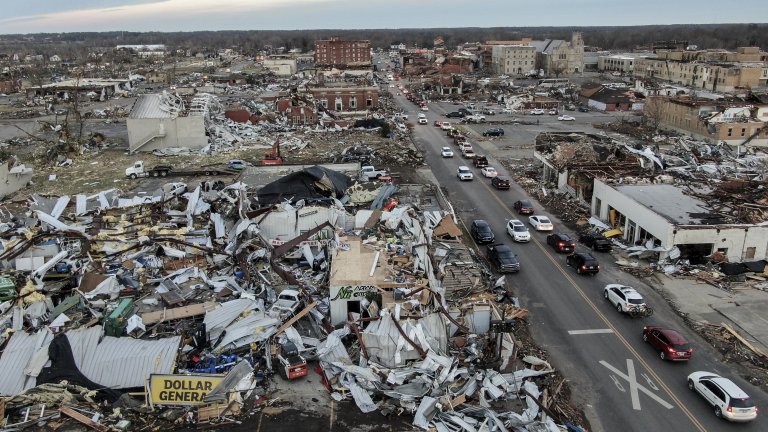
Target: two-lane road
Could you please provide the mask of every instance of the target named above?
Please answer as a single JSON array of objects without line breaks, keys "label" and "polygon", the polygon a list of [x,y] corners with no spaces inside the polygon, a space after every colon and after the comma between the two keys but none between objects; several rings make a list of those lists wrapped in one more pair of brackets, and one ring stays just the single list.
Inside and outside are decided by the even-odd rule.
[{"label": "two-lane road", "polygon": [[[674,364],[660,360],[655,351],[641,341],[642,326],[646,324],[661,324],[687,332],[680,320],[665,306],[659,296],[641,286],[635,286],[657,309],[652,318],[634,319],[621,315],[602,298],[602,289],[606,284],[620,282],[632,285],[631,278],[610,265],[610,255],[595,254],[601,261],[601,273],[596,276],[579,276],[569,267],[565,267],[565,256],[555,252],[545,244],[546,234],[532,232],[534,238],[529,244],[515,245],[505,232],[506,221],[513,218],[520,219],[527,224],[527,217],[520,217],[513,212],[512,203],[527,196],[515,183],[510,191],[497,191],[472,167],[476,180],[469,182],[460,182],[456,175],[457,166],[464,165],[471,166],[471,160],[462,158],[456,147],[443,131],[431,125],[436,120],[445,120],[441,112],[427,111],[429,125],[416,125],[414,131],[416,143],[424,150],[426,160],[441,186],[447,193],[462,220],[467,224],[474,219],[485,219],[492,225],[498,241],[510,244],[520,256],[522,268],[521,273],[508,276],[508,281],[530,312],[529,318],[536,341],[551,354],[554,365],[559,368],[570,381],[574,399],[586,412],[594,431],[718,431],[735,429],[753,431],[762,430],[762,419],[746,425],[733,425],[715,418],[711,407],[685,387],[685,378],[691,372],[697,370],[713,371],[733,379],[757,399],[759,405],[765,405],[764,395],[736,378],[731,368],[716,361],[719,355],[710,347],[698,342],[693,360],[688,363]],[[399,94],[397,101],[412,117],[419,109]],[[454,158],[440,158],[440,149],[448,145],[457,152]],[[555,229],[568,232],[555,217]],[[503,175],[505,170],[491,159],[493,164]],[[695,342],[700,340],[694,335],[687,335]]]}]

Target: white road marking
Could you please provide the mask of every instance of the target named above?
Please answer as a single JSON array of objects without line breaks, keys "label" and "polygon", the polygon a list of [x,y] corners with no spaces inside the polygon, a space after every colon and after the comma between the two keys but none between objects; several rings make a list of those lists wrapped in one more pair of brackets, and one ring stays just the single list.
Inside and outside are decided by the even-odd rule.
[{"label": "white road marking", "polygon": [[613,330],[609,329],[587,329],[585,330],[572,330],[567,332],[571,335],[593,334],[608,334],[613,333]]},{"label": "white road marking", "polygon": [[[637,410],[641,410],[638,391],[642,392],[661,405],[665,408],[672,410],[673,406],[647,388],[639,384],[635,373],[634,364],[631,359],[627,359],[627,374],[625,374],[605,361],[602,360],[598,362],[620,377],[628,382],[630,391],[633,409]],[[611,375],[611,377],[616,383],[616,379]]]},{"label": "white road marking", "polygon": [[609,375],[609,376],[613,381],[617,388],[622,392],[626,392],[626,390],[623,385],[619,381],[617,377],[613,375]]},{"label": "white road marking", "polygon": [[659,391],[659,389],[648,375],[644,373],[641,374],[641,375],[647,382],[649,387],[656,391]]}]

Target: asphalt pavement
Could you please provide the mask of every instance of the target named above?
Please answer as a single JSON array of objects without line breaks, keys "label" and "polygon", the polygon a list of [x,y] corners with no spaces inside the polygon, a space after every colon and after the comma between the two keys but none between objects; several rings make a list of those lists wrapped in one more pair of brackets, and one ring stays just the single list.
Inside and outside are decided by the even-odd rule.
[{"label": "asphalt pavement", "polygon": [[[717,419],[704,400],[687,389],[686,378],[689,373],[699,370],[713,371],[733,379],[764,407],[766,400],[765,394],[737,377],[732,367],[719,361],[721,356],[698,335],[689,330],[658,293],[630,275],[617,269],[610,255],[597,254],[602,270],[597,276],[579,276],[565,264],[565,256],[555,252],[545,244],[545,233],[534,233],[530,244],[513,244],[505,232],[506,222],[512,218],[528,221],[512,212],[512,204],[516,199],[530,198],[515,183],[509,191],[494,190],[474,167],[475,181],[461,183],[455,174],[459,165],[471,166],[471,161],[458,156],[442,159],[439,152],[442,146],[456,147],[443,131],[431,125],[436,120],[445,120],[443,113],[458,108],[444,103],[431,103],[427,115],[430,123],[414,127],[414,140],[423,151],[436,181],[447,194],[465,226],[475,219],[484,219],[490,223],[500,241],[510,244],[520,256],[522,272],[508,277],[509,283],[530,313],[531,330],[537,343],[551,355],[552,362],[570,382],[574,402],[584,410],[594,431],[638,430],[720,431],[735,429],[753,431],[764,430],[761,419],[746,425],[733,425]],[[537,125],[505,127],[505,139],[482,140],[475,134],[485,126],[471,125],[475,139],[501,175],[508,174],[495,158],[500,147],[512,147],[506,150],[532,156],[532,140],[538,132],[555,129],[595,131],[585,120],[608,115],[590,112],[565,125],[554,117],[543,116]],[[641,341],[643,325],[662,325],[678,329],[692,341],[696,349],[693,359],[686,363],[663,362],[651,347]],[[621,283],[633,286],[657,309],[652,317],[632,319],[620,314],[603,299],[602,290],[607,283]],[[400,94],[395,97],[406,112],[415,113],[418,109]],[[550,215],[556,230],[574,235],[555,217]],[[537,214],[548,215],[543,208],[535,204]]]}]

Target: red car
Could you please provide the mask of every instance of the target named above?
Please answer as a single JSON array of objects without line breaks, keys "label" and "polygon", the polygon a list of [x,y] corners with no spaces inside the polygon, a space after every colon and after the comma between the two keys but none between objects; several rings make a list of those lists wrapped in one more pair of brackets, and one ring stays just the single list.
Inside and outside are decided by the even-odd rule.
[{"label": "red car", "polygon": [[520,214],[525,215],[529,215],[534,213],[534,208],[530,201],[526,200],[518,200],[513,205],[514,209]]},{"label": "red car", "polygon": [[645,326],[642,335],[644,341],[647,342],[659,352],[659,355],[662,360],[685,361],[690,360],[693,350],[687,340],[677,331],[656,326]]}]

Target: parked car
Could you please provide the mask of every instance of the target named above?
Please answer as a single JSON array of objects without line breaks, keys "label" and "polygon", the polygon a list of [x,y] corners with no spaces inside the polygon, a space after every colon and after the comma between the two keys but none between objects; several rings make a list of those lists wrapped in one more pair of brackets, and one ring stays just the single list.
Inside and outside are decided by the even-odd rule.
[{"label": "parked car", "polygon": [[491,185],[495,188],[501,190],[509,190],[511,186],[511,182],[509,177],[503,176],[496,176],[491,179]]},{"label": "parked car", "polygon": [[188,190],[187,184],[182,182],[170,182],[172,183],[167,183],[162,186],[162,192],[165,197],[169,197],[174,196],[172,197],[180,196],[187,192]]},{"label": "parked car", "polygon": [[566,257],[566,265],[573,267],[576,270],[577,274],[590,274],[594,275],[598,273],[600,268],[597,259],[589,253],[574,252]]},{"label": "parked car", "polygon": [[460,112],[456,111],[454,112],[450,112],[446,114],[445,113],[445,117],[450,118],[463,118],[464,116],[465,115]]},{"label": "parked car", "polygon": [[243,170],[247,167],[247,163],[245,161],[237,159],[234,159],[227,162],[227,168],[240,171],[238,170]]},{"label": "parked car", "polygon": [[544,109],[536,108],[537,109],[532,109],[530,112],[531,115],[543,115],[545,114],[545,110]]},{"label": "parked car", "polygon": [[457,170],[457,177],[462,181],[469,181],[473,180],[473,174],[469,167],[465,166],[459,166]]},{"label": "parked car", "polygon": [[488,166],[485,167],[481,169],[481,173],[484,177],[489,178],[493,178],[497,176],[498,176],[498,172],[496,171],[494,167]]},{"label": "parked car", "polygon": [[703,371],[699,371],[689,374],[687,380],[687,384],[689,389],[698,393],[711,405],[714,407],[714,412],[716,416],[730,421],[739,422],[746,422],[754,420],[757,416],[758,409],[753,400],[740,388],[732,381],[714,373]]},{"label": "parked car", "polygon": [[470,229],[470,233],[475,241],[475,242],[479,244],[488,243],[493,243],[495,240],[495,236],[489,224],[484,220],[474,220],[471,224]]},{"label": "parked car", "polygon": [[512,250],[510,247],[504,244],[493,244],[487,246],[487,257],[492,266],[496,267],[500,273],[515,273],[520,271],[520,265],[518,257]]},{"label": "parked car", "polygon": [[548,114],[551,115],[558,115],[558,110],[553,108],[551,109],[549,109]]},{"label": "parked car", "polygon": [[598,234],[584,233],[579,236],[579,242],[592,249],[596,251],[610,252],[612,249],[612,242],[603,236],[604,235]]},{"label": "parked car", "polygon": [[441,122],[440,127],[443,130],[447,131],[452,129],[453,128],[450,122]]},{"label": "parked car", "polygon": [[441,156],[444,158],[450,158],[454,157],[454,153],[450,147],[442,147],[441,152]]},{"label": "parked car", "polygon": [[546,240],[548,245],[552,246],[553,249],[558,252],[572,252],[576,249],[576,244],[567,234],[561,233],[552,233],[547,236]]},{"label": "parked car", "polygon": [[459,108],[457,111],[464,116],[470,115],[471,113],[467,108],[461,107],[463,108]]},{"label": "parked car", "polygon": [[576,108],[577,107],[573,104],[566,104],[564,108],[569,111],[574,111]]},{"label": "parked car", "polygon": [[553,231],[553,225],[547,216],[529,216],[529,224],[537,231]]},{"label": "parked car", "polygon": [[512,114],[513,112],[513,110],[508,108],[505,108],[501,110],[502,115],[503,114]]},{"label": "parked car", "polygon": [[604,297],[621,313],[626,313],[631,309],[640,308],[644,308],[646,305],[643,298],[634,288],[618,284],[608,284],[604,289]]},{"label": "parked car", "polygon": [[517,200],[513,205],[514,209],[520,214],[533,214],[534,210],[533,206],[529,200]]},{"label": "parked car", "polygon": [[644,326],[642,334],[643,341],[647,342],[658,352],[661,359],[663,360],[684,361],[689,360],[692,356],[693,350],[687,340],[677,331],[657,326]]},{"label": "parked car", "polygon": [[504,130],[501,128],[491,128],[481,133],[484,136],[504,136]]},{"label": "parked car", "polygon": [[496,115],[496,114],[495,110],[491,109],[486,109],[482,111],[483,114],[488,115]]},{"label": "parked car", "polygon": [[558,117],[559,122],[560,121],[575,121],[575,117],[568,115],[562,115]]},{"label": "parked car", "polygon": [[584,106],[579,106],[577,110],[580,112],[588,112],[591,110],[588,107]]},{"label": "parked car", "polygon": [[[496,170],[491,167],[488,167],[488,161],[486,156],[482,155],[477,155],[473,160],[473,165],[477,168],[481,168],[483,169],[490,168],[493,170],[494,174]],[[495,175],[496,174],[490,176],[486,174],[484,171],[481,171],[485,177],[494,177]]]},{"label": "parked car", "polygon": [[518,242],[529,242],[531,238],[530,233],[525,225],[521,221],[516,219],[513,219],[508,222],[507,227],[507,233],[512,237],[513,241]]}]

